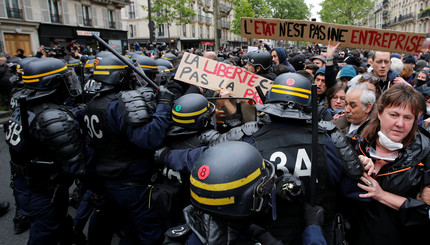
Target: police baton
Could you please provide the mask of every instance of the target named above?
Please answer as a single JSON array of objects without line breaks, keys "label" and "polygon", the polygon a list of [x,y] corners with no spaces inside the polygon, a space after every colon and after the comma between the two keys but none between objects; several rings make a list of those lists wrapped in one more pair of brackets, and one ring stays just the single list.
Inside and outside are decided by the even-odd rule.
[{"label": "police baton", "polygon": [[316,203],[316,188],[317,182],[316,184],[316,179],[318,164],[318,102],[317,85],[312,83],[311,88],[311,96],[312,118],[312,142],[311,159],[312,163],[311,165],[310,188],[310,201],[311,205]]},{"label": "police baton", "polygon": [[136,73],[153,87],[158,90],[159,87],[150,79],[145,75],[145,73],[140,70],[134,66],[134,65],[129,59],[124,57],[120,54],[114,49],[109,45],[102,39],[98,36],[93,33],[92,36],[95,38],[104,46],[118,58],[129,67]]}]

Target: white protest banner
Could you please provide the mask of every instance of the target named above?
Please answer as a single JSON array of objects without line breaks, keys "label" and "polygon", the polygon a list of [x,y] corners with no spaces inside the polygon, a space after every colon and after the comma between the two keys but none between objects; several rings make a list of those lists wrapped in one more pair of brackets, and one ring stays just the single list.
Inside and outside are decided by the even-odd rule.
[{"label": "white protest banner", "polygon": [[359,27],[355,26],[299,20],[267,19],[260,19],[243,17],[241,20],[241,37],[297,41],[313,42],[327,44],[331,38],[334,43],[341,42],[342,47],[358,48],[375,50],[402,53],[419,54],[423,43],[426,38],[425,33],[399,32],[399,31],[376,29]]},{"label": "white protest banner", "polygon": [[223,87],[231,91],[231,95],[235,97],[253,98],[257,103],[262,104],[262,102],[255,88],[256,86],[260,86],[264,94],[272,85],[273,81],[267,79],[247,71],[243,68],[209,59],[189,53],[185,53],[182,58],[174,79],[187,83],[216,91]]}]

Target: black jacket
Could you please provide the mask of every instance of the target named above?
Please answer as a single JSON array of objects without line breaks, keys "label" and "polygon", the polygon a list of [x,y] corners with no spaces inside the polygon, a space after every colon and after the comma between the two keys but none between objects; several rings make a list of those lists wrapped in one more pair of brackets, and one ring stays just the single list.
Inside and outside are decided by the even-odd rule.
[{"label": "black jacket", "polygon": [[[351,230],[349,240],[352,244],[422,244],[418,241],[430,228],[429,209],[429,205],[416,199],[417,195],[423,187],[430,184],[427,177],[430,173],[430,138],[424,133],[418,131],[416,135],[416,140],[409,146],[401,150],[398,158],[393,162],[383,166],[376,176],[373,176],[383,190],[407,198],[398,211],[391,208],[375,200],[367,198],[366,199],[358,197],[358,194],[366,192],[357,187],[357,181],[344,180],[342,186],[344,193],[348,198],[342,205],[345,215],[351,224]],[[352,143],[358,152],[369,157],[368,148],[375,144],[364,141],[359,135],[355,135],[352,139]]]}]

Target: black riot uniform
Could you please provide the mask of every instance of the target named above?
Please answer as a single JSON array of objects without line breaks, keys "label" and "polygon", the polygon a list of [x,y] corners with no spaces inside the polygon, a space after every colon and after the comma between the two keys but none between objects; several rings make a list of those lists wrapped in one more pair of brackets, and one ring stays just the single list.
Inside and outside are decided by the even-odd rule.
[{"label": "black riot uniform", "polygon": [[170,124],[170,114],[171,108],[170,104],[173,100],[173,96],[165,87],[160,87],[156,95],[150,87],[137,87],[130,68],[118,58],[112,54],[104,54],[100,58],[96,57],[94,76],[95,83],[93,89],[96,93],[92,100],[88,103],[84,118],[87,127],[86,132],[90,147],[95,151],[95,172],[103,178],[107,202],[118,207],[115,211],[122,219],[120,224],[126,238],[136,238],[135,242],[142,244],[157,244],[161,238],[164,228],[160,218],[153,210],[150,200],[152,185],[151,178],[156,168],[153,158],[154,150],[158,148],[163,144],[167,130]]},{"label": "black riot uniform", "polygon": [[[303,201],[312,202],[323,207],[325,212],[324,234],[327,240],[331,241],[331,232],[334,207],[334,197],[336,186],[344,173],[356,178],[361,176],[363,169],[356,156],[334,125],[321,125],[318,132],[317,157],[317,163],[312,163],[312,128],[309,122],[311,116],[309,112],[310,100],[310,81],[298,74],[288,73],[280,75],[276,78],[272,87],[267,96],[266,103],[257,109],[269,115],[271,122],[249,122],[222,135],[210,145],[215,145],[224,141],[241,140],[256,146],[264,158],[276,164],[279,182],[277,182],[277,193],[278,199],[276,203],[278,208],[276,221],[270,218],[261,219],[260,225],[264,226],[273,235],[287,244],[302,244],[301,235],[306,226],[303,214]],[[176,162],[176,165],[182,165],[190,168],[195,160],[201,153],[201,149],[189,152],[172,151],[163,159],[170,164],[175,159],[190,159],[183,162]],[[311,182],[311,170],[316,167],[316,178],[318,184]],[[302,183],[291,182],[290,173],[300,179]],[[315,192],[310,193],[311,185],[315,185]]]},{"label": "black riot uniform", "polygon": [[45,58],[32,61],[25,65],[22,74],[24,87],[13,95],[17,106],[10,119],[5,125],[5,134],[11,157],[11,167],[15,200],[23,214],[31,218],[31,224],[29,240],[29,244],[70,244],[72,240],[72,227],[71,218],[67,215],[68,201],[68,190],[83,161],[83,140],[79,133],[79,129],[71,111],[63,105],[66,99],[71,96],[75,97],[80,95],[81,91],[77,79],[72,77],[71,72],[63,61],[55,58]]},{"label": "black riot uniform", "polygon": [[[207,100],[202,94],[191,93],[182,96],[176,100],[172,108],[172,119],[173,123],[168,130],[165,147],[159,150],[155,154],[155,160],[160,161],[164,153],[171,149],[192,149],[203,146],[207,146],[212,141],[216,140],[219,134],[213,127],[211,123],[215,110],[215,105]],[[156,186],[153,194],[155,206],[161,207],[160,212],[174,225],[178,223],[184,223],[182,209],[189,204],[189,171],[176,171],[166,165],[161,171],[164,176],[163,184]],[[175,203],[171,202],[175,199]]]}]

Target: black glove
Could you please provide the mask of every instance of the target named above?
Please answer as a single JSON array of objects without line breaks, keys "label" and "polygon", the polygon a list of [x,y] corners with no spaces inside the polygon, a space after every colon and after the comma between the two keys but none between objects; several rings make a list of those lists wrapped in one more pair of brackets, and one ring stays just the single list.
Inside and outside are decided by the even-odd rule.
[{"label": "black glove", "polygon": [[170,152],[170,149],[166,146],[163,147],[155,151],[154,156],[154,160],[157,166],[165,165],[164,164],[164,159],[166,155]]},{"label": "black glove", "polygon": [[158,103],[172,104],[175,98],[174,94],[167,89],[166,87],[162,86],[160,86],[156,94],[156,99]]},{"label": "black glove", "polygon": [[323,226],[324,222],[324,211],[322,207],[317,205],[312,205],[308,203],[305,203],[304,206],[304,214],[305,222],[307,226],[312,225],[317,225],[321,227]]},{"label": "black glove", "polygon": [[261,226],[255,224],[251,224],[248,229],[248,231],[253,239],[257,241],[262,244],[269,245],[280,245],[284,244],[282,242],[277,240],[272,234],[267,231],[262,227],[259,227]]},{"label": "black glove", "polygon": [[275,180],[276,186],[276,192],[277,196],[284,200],[293,201],[297,199],[303,194],[304,194],[304,186],[300,180],[291,174],[289,173],[283,173],[282,176],[277,177],[276,182]]}]

